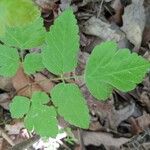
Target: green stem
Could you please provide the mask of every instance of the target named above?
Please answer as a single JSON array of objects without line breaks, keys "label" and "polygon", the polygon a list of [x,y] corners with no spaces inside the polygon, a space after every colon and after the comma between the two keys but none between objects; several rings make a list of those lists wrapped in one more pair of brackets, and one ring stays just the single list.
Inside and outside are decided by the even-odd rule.
[{"label": "green stem", "polygon": [[67,80],[72,79],[83,78],[83,75],[77,76],[65,77],[67,78],[63,77],[63,75],[60,76],[62,77],[49,79],[45,79],[38,81],[34,82],[31,84],[27,84],[21,88],[16,92],[16,94],[20,91],[21,91],[30,86],[41,83],[41,82],[45,82],[50,81],[50,82],[55,81],[63,80],[62,81],[64,84],[66,79]]}]

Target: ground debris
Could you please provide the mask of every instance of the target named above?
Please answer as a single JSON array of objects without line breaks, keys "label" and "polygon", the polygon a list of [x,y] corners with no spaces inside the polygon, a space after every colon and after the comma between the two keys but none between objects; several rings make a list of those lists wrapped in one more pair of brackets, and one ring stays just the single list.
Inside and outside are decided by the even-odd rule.
[{"label": "ground debris", "polygon": [[133,3],[129,5],[125,8],[123,18],[123,27],[121,28],[126,34],[128,40],[133,44],[134,44],[136,50],[138,50],[140,48],[142,40],[142,36],[145,25],[145,13],[143,5],[143,0],[134,0],[131,2]]},{"label": "ground debris", "polygon": [[117,148],[114,150],[120,150],[121,145],[122,145],[129,141],[131,139],[127,138],[114,138],[112,134],[108,133],[98,132],[90,132],[87,131],[83,132],[83,140],[85,145],[91,145],[100,146],[101,144],[106,145],[104,146],[110,149],[113,148]]},{"label": "ground debris", "polygon": [[138,149],[136,150],[144,150],[142,149],[147,150],[149,150],[150,138],[150,130],[148,127],[145,131],[144,129],[144,132],[131,138],[130,141],[126,142],[128,143],[123,144],[122,149],[122,150],[126,150],[131,149],[132,150],[133,149],[134,150]]},{"label": "ground debris", "polygon": [[85,34],[92,35],[96,36],[104,40],[113,40],[117,42],[118,42],[124,38],[124,34],[120,31],[112,28],[112,26],[108,23],[105,22],[98,18],[94,17],[91,18],[87,21],[84,23],[83,28],[84,29],[82,29]]}]

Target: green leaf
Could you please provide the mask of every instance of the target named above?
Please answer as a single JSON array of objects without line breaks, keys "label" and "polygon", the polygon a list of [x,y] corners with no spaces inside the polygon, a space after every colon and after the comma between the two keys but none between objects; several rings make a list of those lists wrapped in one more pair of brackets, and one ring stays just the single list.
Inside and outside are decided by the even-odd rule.
[{"label": "green leaf", "polygon": [[58,128],[57,115],[55,108],[51,106],[51,107],[44,105],[49,102],[49,98],[47,94],[43,92],[34,92],[32,96],[31,101],[27,98],[26,97],[18,96],[15,97],[10,105],[10,109],[11,115],[13,118],[20,118],[24,116],[26,114],[24,121],[26,128],[31,131],[33,130],[38,134],[43,137],[54,137],[56,136],[58,132]]},{"label": "green leaf", "polygon": [[5,33],[5,27],[8,26],[21,26],[29,23],[36,19],[36,18],[40,16],[40,11],[37,6],[36,7],[32,0],[0,0],[0,27],[1,25],[0,31],[0,35]]},{"label": "green leaf", "polygon": [[27,115],[28,110],[29,112],[30,103],[29,99],[25,97],[21,96],[15,96],[10,104],[10,108],[11,116],[14,118],[22,118],[26,113]]},{"label": "green leaf", "polygon": [[76,66],[77,64],[77,55],[79,48],[79,38],[78,34],[79,30],[77,24],[77,22],[74,15],[72,10],[71,9],[67,9],[56,19],[53,26],[51,26],[50,30],[47,35],[46,40],[46,44],[44,48],[43,55],[43,62],[46,68],[51,72],[57,75],[72,71]]},{"label": "green leaf", "polygon": [[33,105],[36,105],[38,108],[38,105],[40,105],[48,103],[50,100],[49,101],[49,96],[44,92],[34,92],[31,99]]},{"label": "green leaf", "polygon": [[86,103],[84,98],[81,93],[77,85],[73,84],[66,84],[62,83],[57,85],[51,90],[51,94],[52,100],[55,106],[58,107],[58,113],[62,116],[63,116],[65,120],[74,125],[83,128],[88,128],[89,126],[90,119],[89,115],[89,111]]},{"label": "green leaf", "polygon": [[44,64],[43,66],[41,54],[37,53],[30,53],[32,54],[27,54],[24,61],[23,66],[26,74],[33,74],[37,72],[35,71],[40,71],[44,69]]},{"label": "green leaf", "polygon": [[10,77],[15,75],[19,67],[19,55],[16,49],[8,47],[4,45],[0,45],[0,75],[7,77]]},{"label": "green leaf", "polygon": [[43,105],[36,107],[35,106],[35,105],[31,107],[31,109],[25,118],[24,123],[25,121],[25,127],[30,131],[34,130],[36,133],[43,137],[55,137],[57,135],[58,131],[58,125],[57,121],[56,116],[57,115],[55,110],[54,107],[42,106]]},{"label": "green leaf", "polygon": [[140,56],[139,57],[136,53],[132,53],[127,49],[119,49],[118,51],[116,43],[108,41],[109,42],[105,42],[100,45],[96,46],[93,51],[89,58],[85,71],[85,78],[86,84],[91,93],[98,99],[104,100],[108,98],[112,92],[113,89],[115,88],[124,92],[126,92],[132,90],[136,87],[136,84],[140,83],[148,70],[149,67],[150,69],[150,63],[146,60]]},{"label": "green leaf", "polygon": [[2,36],[1,39],[6,45],[13,46],[21,49],[22,50],[32,48],[38,47],[38,46],[42,45],[45,39],[46,32],[44,27],[43,26],[43,20],[41,17],[37,19],[29,24],[25,26],[13,27],[7,27],[6,29],[5,36]]}]

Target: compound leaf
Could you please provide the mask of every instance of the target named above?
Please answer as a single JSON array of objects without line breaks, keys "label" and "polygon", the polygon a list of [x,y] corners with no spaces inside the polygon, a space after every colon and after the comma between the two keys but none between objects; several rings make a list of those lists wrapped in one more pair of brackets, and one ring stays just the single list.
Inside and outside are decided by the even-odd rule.
[{"label": "compound leaf", "polygon": [[78,34],[79,30],[77,24],[77,22],[74,15],[72,10],[71,9],[67,9],[55,20],[54,24],[50,29],[50,30],[47,35],[46,40],[46,44],[44,48],[43,55],[43,62],[46,68],[51,72],[57,75],[72,71],[76,66],[77,64],[77,55],[79,48],[79,38]]},{"label": "compound leaf", "polygon": [[57,115],[55,110],[54,107],[44,106],[45,105],[41,106],[39,104],[37,108],[35,105],[33,105],[30,110],[26,117],[25,118],[24,123],[25,121],[25,127],[30,131],[34,130],[36,133],[43,137],[55,137],[57,135],[58,131],[58,125],[57,121],[56,116]]},{"label": "compound leaf", "polygon": [[5,27],[8,26],[21,26],[29,23],[36,19],[36,18],[40,16],[40,11],[37,6],[36,7],[32,0],[0,0],[0,31],[0,35],[4,34],[5,32]]},{"label": "compound leaf", "polygon": [[10,104],[10,108],[11,116],[14,118],[22,118],[26,113],[27,115],[28,110],[29,112],[30,103],[29,99],[25,97],[21,96],[15,96]]},{"label": "compound leaf", "polygon": [[34,21],[24,26],[7,27],[6,30],[5,35],[1,37],[1,40],[7,45],[16,47],[21,49],[22,50],[32,48],[38,47],[38,46],[42,45],[45,39],[46,32],[43,26],[43,19],[40,17]]},{"label": "compound leaf", "polygon": [[39,104],[40,105],[45,104],[49,102],[49,96],[44,92],[34,92],[32,95],[31,102],[32,100],[32,104],[37,106],[37,108]]},{"label": "compound leaf", "polygon": [[62,116],[63,116],[65,120],[74,125],[83,128],[88,128],[89,126],[89,111],[84,99],[77,85],[73,84],[66,84],[62,83],[57,85],[51,90],[51,94],[52,100],[55,106],[58,107],[58,113]]},{"label": "compound leaf", "polygon": [[35,71],[40,71],[44,69],[44,64],[43,66],[41,54],[37,53],[30,53],[32,54],[27,54],[24,61],[23,65],[25,73],[28,74],[33,74],[37,72]]},{"label": "compound leaf", "polygon": [[4,45],[0,45],[0,75],[7,77],[10,77],[15,75],[19,67],[19,55],[16,49],[8,47]]},{"label": "compound leaf", "polygon": [[93,51],[89,58],[85,71],[85,78],[86,84],[91,93],[98,99],[104,100],[108,98],[110,95],[113,89],[115,88],[124,92],[130,91],[131,90],[135,88],[136,84],[140,83],[148,70],[149,67],[150,69],[150,63],[146,60],[140,56],[139,57],[136,53],[132,53],[127,49],[122,49],[118,50],[117,47],[116,43],[108,41],[109,42],[105,42],[100,45],[96,46]]}]

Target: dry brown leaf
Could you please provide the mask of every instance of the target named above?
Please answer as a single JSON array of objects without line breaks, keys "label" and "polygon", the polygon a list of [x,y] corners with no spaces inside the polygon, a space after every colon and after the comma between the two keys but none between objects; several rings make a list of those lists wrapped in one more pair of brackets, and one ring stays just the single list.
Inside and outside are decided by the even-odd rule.
[{"label": "dry brown leaf", "polygon": [[100,121],[93,121],[95,122],[91,122],[90,125],[89,130],[94,131],[99,131],[103,129],[103,126],[98,122]]},{"label": "dry brown leaf", "polygon": [[112,8],[114,8],[115,12],[115,13],[111,18],[110,16],[110,21],[114,22],[118,25],[121,26],[122,24],[122,16],[124,9],[123,5],[121,4],[120,0],[115,0],[113,4],[112,3]]},{"label": "dry brown leaf", "polygon": [[121,109],[117,110],[116,110],[114,106],[111,102],[111,101],[106,102],[108,103],[97,102],[99,101],[93,101],[92,103],[92,99],[91,101],[88,101],[88,104],[90,108],[90,111],[95,113],[97,117],[98,116],[100,120],[100,122],[104,123],[103,127],[111,129],[115,131],[117,131],[117,128],[122,121],[126,120],[134,113],[135,109],[135,104],[133,103],[130,104]]},{"label": "dry brown leaf", "polygon": [[84,24],[82,29],[84,33],[85,33],[89,35],[93,35],[98,37],[104,40],[113,40],[117,42],[123,39],[124,39],[124,33],[123,33],[118,29],[113,29],[111,25],[103,21],[98,18],[94,17],[90,18],[88,21],[87,20]]},{"label": "dry brown leaf", "polygon": [[150,150],[150,142],[146,143],[144,143],[142,144],[144,149],[145,150]]},{"label": "dry brown leaf", "polygon": [[35,82],[25,74],[22,67],[20,67],[17,72],[16,76],[13,77],[12,80],[13,85],[17,92],[17,95],[29,97],[31,97],[32,93],[35,91],[43,91],[43,90],[39,85],[35,84],[32,84]]},{"label": "dry brown leaf", "polygon": [[21,129],[24,128],[24,123],[20,121],[16,121],[15,124],[11,125],[12,124],[7,124],[5,125],[5,129],[9,135],[18,135],[19,134]]},{"label": "dry brown leaf", "polygon": [[11,91],[14,90],[11,80],[11,78],[1,77],[0,78],[0,89],[7,91]]},{"label": "dry brown leaf", "polygon": [[125,8],[123,18],[123,27],[121,28],[126,34],[129,41],[133,44],[134,44],[136,50],[139,49],[139,48],[141,44],[143,31],[145,26],[145,14],[143,4],[143,0],[133,0],[131,5],[129,5]]},{"label": "dry brown leaf", "polygon": [[62,11],[63,9],[63,11],[69,7],[70,7],[71,3],[71,1],[69,0],[61,0],[60,3],[61,1],[60,7]]},{"label": "dry brown leaf", "polygon": [[146,112],[143,116],[136,118],[137,125],[138,124],[141,128],[141,129],[145,130],[145,129],[150,127],[150,114],[146,114]]},{"label": "dry brown leaf", "polygon": [[9,110],[9,105],[11,98],[11,96],[7,93],[4,93],[0,94],[0,107],[1,105],[4,109]]},{"label": "dry brown leaf", "polygon": [[49,12],[55,8],[56,6],[55,2],[59,0],[34,0],[37,5],[42,9],[42,12]]},{"label": "dry brown leaf", "polygon": [[149,0],[145,0],[144,3],[145,12],[146,18],[146,23],[145,28],[143,33],[142,44],[145,46],[147,46],[148,42],[150,42],[150,1]]},{"label": "dry brown leaf", "polygon": [[143,91],[140,96],[139,101],[141,102],[142,106],[144,106],[149,113],[150,111],[150,102],[149,93],[148,92],[143,90]]},{"label": "dry brown leaf", "polygon": [[3,150],[3,140],[5,139],[1,138],[0,139],[0,150]]},{"label": "dry brown leaf", "polygon": [[83,140],[85,145],[93,145],[98,146],[102,144],[106,146],[111,148],[112,147],[119,149],[121,145],[122,145],[130,140],[131,139],[125,138],[121,138],[123,137],[118,138],[114,138],[112,134],[108,133],[98,132],[92,132],[84,131],[83,134]]},{"label": "dry brown leaf", "polygon": [[132,135],[137,135],[142,132],[142,130],[140,126],[138,124],[136,120],[132,117],[131,117],[127,120],[130,122],[131,126],[131,131]]},{"label": "dry brown leaf", "polygon": [[[52,82],[43,75],[40,73],[38,73],[34,75],[34,81],[39,83],[37,84],[46,92],[50,92],[50,91],[54,86],[55,85],[54,82]],[[40,82],[41,81],[43,82]]]}]

